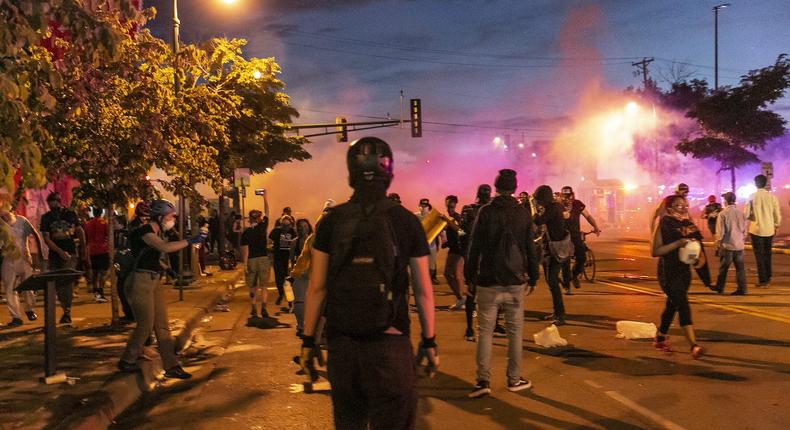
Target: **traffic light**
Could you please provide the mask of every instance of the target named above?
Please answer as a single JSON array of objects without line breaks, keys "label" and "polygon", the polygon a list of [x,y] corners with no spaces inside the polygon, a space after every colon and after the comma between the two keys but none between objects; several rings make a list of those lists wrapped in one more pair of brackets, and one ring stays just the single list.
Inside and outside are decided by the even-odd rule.
[{"label": "traffic light", "polygon": [[336,134],[337,142],[348,142],[348,129],[346,125],[347,121],[346,117],[336,117]]},{"label": "traffic light", "polygon": [[421,108],[421,99],[410,99],[410,109],[411,131],[411,135],[413,138],[418,137],[422,137],[422,131]]}]

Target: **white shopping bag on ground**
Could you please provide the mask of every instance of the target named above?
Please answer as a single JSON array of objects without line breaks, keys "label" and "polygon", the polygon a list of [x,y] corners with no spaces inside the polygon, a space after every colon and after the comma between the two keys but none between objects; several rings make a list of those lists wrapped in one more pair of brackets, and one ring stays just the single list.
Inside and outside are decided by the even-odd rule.
[{"label": "white shopping bag on ground", "polygon": [[634,321],[618,321],[616,324],[617,338],[633,339],[654,338],[658,327],[653,323],[646,323]]},{"label": "white shopping bag on ground", "polygon": [[568,344],[567,340],[561,337],[558,329],[556,325],[552,324],[552,325],[548,327],[533,335],[535,343],[541,346],[545,347],[549,347],[565,346]]}]

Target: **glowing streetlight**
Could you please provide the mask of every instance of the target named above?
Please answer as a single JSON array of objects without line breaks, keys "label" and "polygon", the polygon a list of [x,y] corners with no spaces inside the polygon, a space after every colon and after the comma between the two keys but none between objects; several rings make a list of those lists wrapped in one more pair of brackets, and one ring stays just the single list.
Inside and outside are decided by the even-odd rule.
[{"label": "glowing streetlight", "polygon": [[537,154],[533,152],[532,154],[531,152],[531,157],[536,158],[537,156]]},{"label": "glowing streetlight", "polygon": [[494,137],[493,141],[492,141],[495,146],[500,146],[502,143],[502,138],[498,136],[497,136],[495,137]]},{"label": "glowing streetlight", "polygon": [[256,80],[261,78],[262,75],[260,71],[257,70],[253,72],[253,76]]},{"label": "glowing streetlight", "polygon": [[627,182],[625,183],[624,184],[624,191],[628,192],[636,190],[638,187],[636,184]]},{"label": "glowing streetlight", "polygon": [[524,149],[524,145],[523,143],[519,143],[518,146],[519,149]]},{"label": "glowing streetlight", "polygon": [[635,102],[631,101],[632,102],[627,103],[626,108],[625,106],[626,113],[630,115],[634,115],[638,112],[639,108],[639,105]]}]

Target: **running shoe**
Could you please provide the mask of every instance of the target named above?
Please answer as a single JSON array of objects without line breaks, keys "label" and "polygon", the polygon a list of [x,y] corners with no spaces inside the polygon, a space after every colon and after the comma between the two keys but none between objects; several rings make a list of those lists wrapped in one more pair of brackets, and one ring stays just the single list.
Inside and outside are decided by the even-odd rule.
[{"label": "running shoe", "polygon": [[471,392],[468,395],[469,398],[479,398],[491,394],[492,390],[491,391],[490,385],[488,381],[478,381]]},{"label": "running shoe", "polygon": [[38,318],[37,314],[33,311],[26,311],[25,313],[29,321],[34,321],[38,319]]},{"label": "running shoe", "polygon": [[104,296],[100,294],[96,294],[95,297],[96,304],[97,303],[107,303],[108,301]]},{"label": "running shoe", "polygon": [[461,299],[458,299],[454,304],[449,307],[449,310],[453,311],[460,310],[464,310],[465,308],[465,300]]},{"label": "running shoe", "polygon": [[671,353],[673,352],[669,341],[666,337],[664,339],[660,341],[656,339],[654,341],[653,346],[658,350],[667,353]]},{"label": "running shoe", "polygon": [[578,278],[579,277],[574,277],[572,280],[573,287],[577,289],[581,288],[580,287],[580,282]]},{"label": "running shoe", "polygon": [[508,390],[512,392],[517,392],[523,390],[528,389],[532,387],[532,383],[528,380],[521,377],[520,377],[518,381],[514,383],[508,383]]},{"label": "running shoe", "polygon": [[256,308],[253,304],[251,307],[250,317],[253,318],[257,318],[258,316]]},{"label": "running shoe", "polygon": [[72,320],[70,316],[70,313],[64,313],[61,318],[59,322],[61,324],[71,324],[72,322]]},{"label": "running shoe", "polygon": [[172,368],[165,371],[165,378],[181,379],[183,380],[192,378],[192,375],[184,370],[181,366],[176,366]]},{"label": "running shoe", "polygon": [[18,327],[23,325],[23,321],[19,318],[13,318],[11,322],[7,324],[7,326],[5,327],[11,328]]},{"label": "running shoe", "polygon": [[474,331],[471,329],[467,329],[464,336],[465,340],[473,342],[476,340]]},{"label": "running shoe", "polygon": [[571,295],[571,291],[570,287],[563,288],[565,289],[565,295]]},{"label": "running shoe", "polygon": [[507,332],[505,328],[505,327],[500,324],[496,324],[496,325],[493,332],[493,336],[496,337],[505,337],[507,336]]}]

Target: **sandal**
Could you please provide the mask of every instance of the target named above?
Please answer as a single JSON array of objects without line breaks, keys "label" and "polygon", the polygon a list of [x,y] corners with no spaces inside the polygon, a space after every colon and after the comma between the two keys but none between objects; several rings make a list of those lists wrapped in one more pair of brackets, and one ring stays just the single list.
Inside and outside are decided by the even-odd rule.
[{"label": "sandal", "polygon": [[696,344],[691,347],[691,354],[694,359],[699,359],[704,353],[704,348],[699,345]]}]

